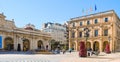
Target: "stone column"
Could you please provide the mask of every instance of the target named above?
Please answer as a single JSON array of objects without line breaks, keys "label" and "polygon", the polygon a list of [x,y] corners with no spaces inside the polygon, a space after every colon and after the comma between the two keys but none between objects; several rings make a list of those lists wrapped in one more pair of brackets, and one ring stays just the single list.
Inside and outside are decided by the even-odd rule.
[{"label": "stone column", "polygon": [[103,49],[103,41],[102,40],[98,42],[101,44],[99,45],[100,51],[101,53]]},{"label": "stone column", "polygon": [[2,47],[4,50],[4,41],[5,37],[6,36],[2,35]]},{"label": "stone column", "polygon": [[23,41],[20,37],[19,40],[19,42],[21,46],[21,51],[23,51]]},{"label": "stone column", "polygon": [[32,40],[32,50],[35,50],[36,45],[37,47],[34,37]]},{"label": "stone column", "polygon": [[17,51],[18,43],[18,38],[15,34],[13,38],[14,44],[14,50]]},{"label": "stone column", "polygon": [[69,30],[69,40],[68,38],[69,42],[69,49],[73,47],[70,46],[72,46],[71,37],[71,30]]},{"label": "stone column", "polygon": [[33,38],[32,38],[28,41],[30,41],[30,50],[33,50],[33,46],[34,42],[33,44]]},{"label": "stone column", "polygon": [[78,41],[75,41],[75,50],[78,51]]},{"label": "stone column", "polygon": [[78,34],[79,36],[78,28],[77,26],[76,31],[75,41],[76,51],[78,51],[78,36],[79,38]]},{"label": "stone column", "polygon": [[112,53],[114,45],[113,44],[112,40],[108,41],[110,42],[110,50]]},{"label": "stone column", "polygon": [[48,50],[51,50],[51,44],[49,39],[47,42],[48,46]]},{"label": "stone column", "polygon": [[34,41],[34,49],[38,49],[38,43],[37,45],[38,42],[35,38]]},{"label": "stone column", "polygon": [[93,42],[92,40],[91,45],[92,51],[93,49]]},{"label": "stone column", "polygon": [[69,49],[72,48],[72,43],[69,39]]}]

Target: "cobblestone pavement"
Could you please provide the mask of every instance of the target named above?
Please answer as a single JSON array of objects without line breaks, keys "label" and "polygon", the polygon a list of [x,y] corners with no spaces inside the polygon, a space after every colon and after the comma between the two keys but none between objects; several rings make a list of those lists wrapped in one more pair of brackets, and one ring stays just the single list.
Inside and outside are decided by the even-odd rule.
[{"label": "cobblestone pavement", "polygon": [[0,62],[120,62],[120,58],[119,60],[120,56],[120,53],[114,53],[108,54],[102,53],[98,56],[93,55],[89,57],[86,57],[82,58],[84,57],[79,57],[78,54],[78,52],[72,52],[72,53],[58,54],[54,55],[56,54],[47,55],[37,54],[0,54]]}]

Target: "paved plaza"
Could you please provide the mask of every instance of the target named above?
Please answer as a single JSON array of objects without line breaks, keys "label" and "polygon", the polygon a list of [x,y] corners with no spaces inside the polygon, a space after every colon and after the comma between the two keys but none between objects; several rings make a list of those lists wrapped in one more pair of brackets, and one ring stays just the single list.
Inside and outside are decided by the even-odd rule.
[{"label": "paved plaza", "polygon": [[47,55],[43,54],[45,55],[41,54],[0,54],[0,62],[120,62],[120,58],[119,60],[120,56],[120,53],[116,52],[118,53],[113,53],[109,54],[101,53],[99,56],[93,55],[89,57],[86,57],[82,58],[84,57],[79,57],[78,54],[78,52],[74,52],[70,53],[68,52],[64,54],[60,53],[62,54],[51,54]]}]

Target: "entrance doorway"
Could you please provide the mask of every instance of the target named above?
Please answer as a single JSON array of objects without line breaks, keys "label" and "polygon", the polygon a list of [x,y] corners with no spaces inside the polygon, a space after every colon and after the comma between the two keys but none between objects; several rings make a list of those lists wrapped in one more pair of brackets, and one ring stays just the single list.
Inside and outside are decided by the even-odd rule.
[{"label": "entrance doorway", "polygon": [[23,40],[23,51],[29,51],[30,49],[30,43],[28,39],[24,39],[26,40]]},{"label": "entrance doorway", "polygon": [[104,41],[103,46],[103,51],[105,51],[106,46],[108,43],[108,41]]},{"label": "entrance doorway", "polygon": [[93,51],[98,51],[99,49],[99,44],[96,40],[93,45]]},{"label": "entrance doorway", "polygon": [[37,47],[38,45],[38,49],[43,50],[44,48],[43,43],[40,39],[37,44],[38,44]]},{"label": "entrance doorway", "polygon": [[4,44],[4,49],[9,51],[14,50],[14,43],[12,38],[8,37],[6,39],[5,37]]},{"label": "entrance doorway", "polygon": [[89,42],[86,43],[87,50],[91,48],[91,43]]}]

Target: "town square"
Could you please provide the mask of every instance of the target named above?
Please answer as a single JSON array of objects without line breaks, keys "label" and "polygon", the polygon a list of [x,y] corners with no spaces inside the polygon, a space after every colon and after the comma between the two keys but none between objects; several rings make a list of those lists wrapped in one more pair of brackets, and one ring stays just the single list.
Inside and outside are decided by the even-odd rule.
[{"label": "town square", "polygon": [[0,54],[0,62],[119,62],[120,61],[119,57],[120,59],[120,53],[115,52],[117,53],[108,54],[102,53],[98,55],[99,56],[94,55],[87,57],[80,57],[78,56],[78,52],[73,52],[71,53],[67,52],[64,54],[60,53],[62,54],[55,54],[57,55],[53,54],[21,54],[23,53],[19,54]]},{"label": "town square", "polygon": [[65,0],[55,1],[57,0],[50,0],[52,1],[47,0],[41,1],[43,0],[35,0],[23,1],[25,0],[17,1],[13,0],[9,1],[5,0],[0,1],[0,62],[119,62],[120,60],[120,17],[120,13],[119,6],[118,6],[120,2],[119,0],[114,1],[112,0],[108,1],[100,0],[91,1],[85,0],[84,1],[78,0],[73,1]]}]

